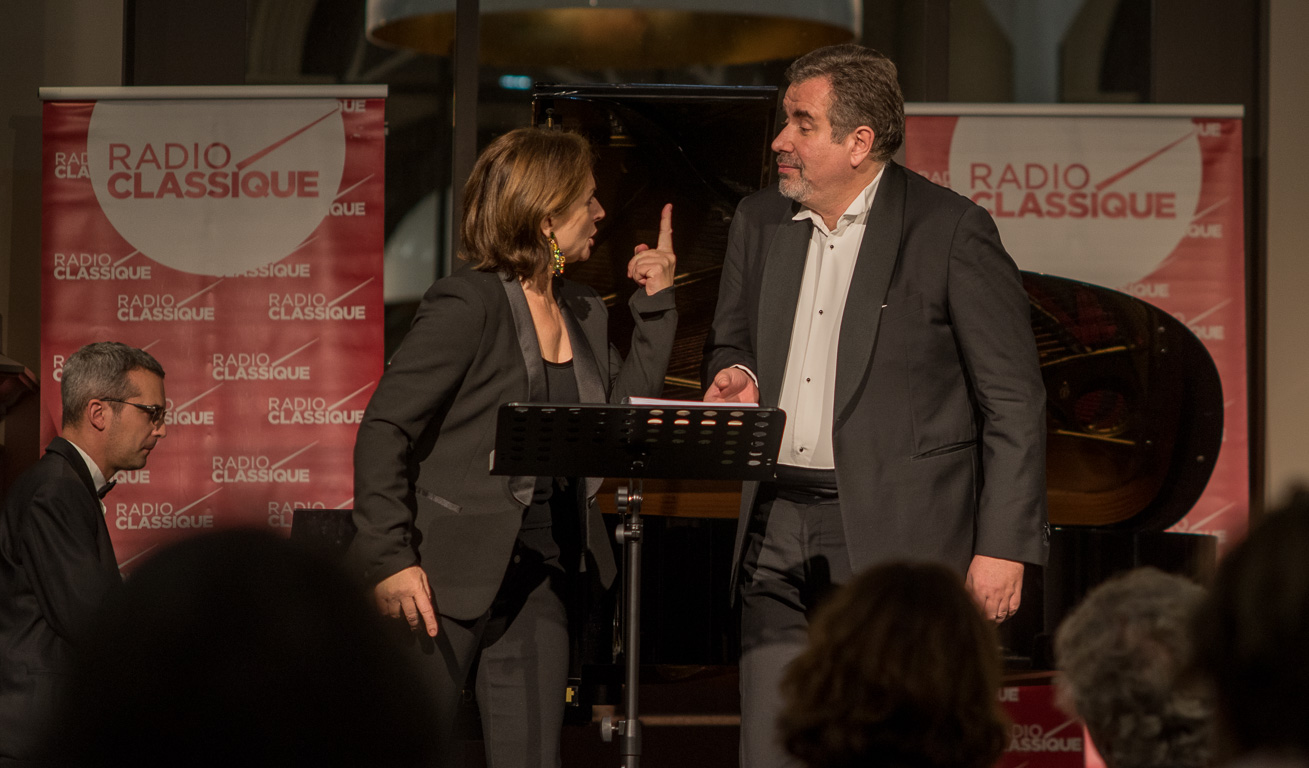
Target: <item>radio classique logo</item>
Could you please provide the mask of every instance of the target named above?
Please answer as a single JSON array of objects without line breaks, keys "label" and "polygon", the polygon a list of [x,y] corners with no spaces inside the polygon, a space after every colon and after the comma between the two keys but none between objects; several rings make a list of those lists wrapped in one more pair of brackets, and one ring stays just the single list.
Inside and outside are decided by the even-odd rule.
[{"label": "radio classique logo", "polygon": [[1120,289],[1151,274],[1177,247],[1197,217],[1202,177],[1201,131],[1218,127],[1180,118],[1089,118],[961,117],[957,123],[950,149],[949,179],[952,187],[988,210],[996,222],[1007,250],[1023,269],[1037,270]]},{"label": "radio classique logo", "polygon": [[345,158],[345,139],[340,103],[333,99],[253,100],[237,102],[176,101],[161,105],[149,115],[150,103],[107,100],[96,103],[88,130],[87,155],[91,181],[98,203],[116,230],[136,248],[155,261],[186,273],[213,275],[238,275],[262,268],[287,256],[319,226],[339,189]]},{"label": "radio classique logo", "polygon": [[250,350],[236,351],[230,350],[212,353],[211,375],[215,381],[311,381],[311,367],[308,363],[295,360],[296,356],[318,342],[318,338],[314,338],[292,350],[275,358],[269,352]]}]

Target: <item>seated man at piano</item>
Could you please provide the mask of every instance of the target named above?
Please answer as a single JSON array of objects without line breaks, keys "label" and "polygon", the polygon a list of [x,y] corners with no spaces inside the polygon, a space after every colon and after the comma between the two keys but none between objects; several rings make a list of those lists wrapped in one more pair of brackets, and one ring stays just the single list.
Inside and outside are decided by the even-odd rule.
[{"label": "seated man at piano", "polygon": [[804,645],[810,611],[826,591],[871,565],[899,559],[940,562],[960,572],[988,619],[1001,622],[1018,610],[1024,563],[1044,564],[1049,546],[1045,492],[1045,396],[1024,288],[989,213],[967,199],[897,165],[892,159],[904,136],[903,100],[893,64],[883,55],[854,44],[817,49],[791,64],[784,104],[786,123],[773,143],[781,183],[742,200],[733,219],[712,331],[706,342],[707,401],[751,401],[785,410],[787,417],[775,482],[744,485],[732,575],[742,619],[742,764],[756,768],[796,764],[782,752],[776,736],[780,676]]}]

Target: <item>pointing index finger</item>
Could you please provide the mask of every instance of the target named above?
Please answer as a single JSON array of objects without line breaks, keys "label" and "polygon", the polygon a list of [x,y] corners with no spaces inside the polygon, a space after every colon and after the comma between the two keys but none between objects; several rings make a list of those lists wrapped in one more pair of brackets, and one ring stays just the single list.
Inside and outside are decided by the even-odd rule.
[{"label": "pointing index finger", "polygon": [[659,233],[657,245],[658,250],[671,252],[673,250],[672,239],[672,204],[668,203],[662,209]]}]

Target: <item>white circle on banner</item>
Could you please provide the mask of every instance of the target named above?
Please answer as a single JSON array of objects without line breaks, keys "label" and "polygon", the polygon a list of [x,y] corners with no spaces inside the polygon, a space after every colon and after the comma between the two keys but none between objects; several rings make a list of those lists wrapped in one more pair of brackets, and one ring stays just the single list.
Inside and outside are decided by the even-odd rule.
[{"label": "white circle on banner", "polygon": [[320,225],[339,189],[345,158],[345,133],[338,102],[332,99],[260,100],[101,101],[94,106],[86,144],[92,185],[99,204],[113,226],[132,246],[160,264],[185,272],[208,275],[236,275],[279,260],[291,253]]},{"label": "white circle on banner", "polygon": [[1177,247],[1197,211],[1203,171],[1196,124],[1185,118],[960,117],[949,149],[951,187],[987,208],[995,219],[1006,249],[1022,269],[1043,272],[1115,288],[1124,287],[1151,274]]}]

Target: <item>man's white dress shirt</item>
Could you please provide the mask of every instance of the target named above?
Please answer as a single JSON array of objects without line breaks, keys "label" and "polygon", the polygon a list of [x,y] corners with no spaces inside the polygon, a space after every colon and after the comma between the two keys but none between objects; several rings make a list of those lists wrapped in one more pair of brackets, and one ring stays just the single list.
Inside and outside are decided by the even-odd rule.
[{"label": "man's white dress shirt", "polygon": [[863,239],[868,215],[882,175],[880,170],[876,177],[855,199],[830,231],[817,213],[805,207],[794,216],[795,220],[811,219],[812,229],[793,327],[779,404],[787,417],[778,463],[817,469],[831,469],[835,466],[832,439],[834,396],[839,336],[848,290]]}]

